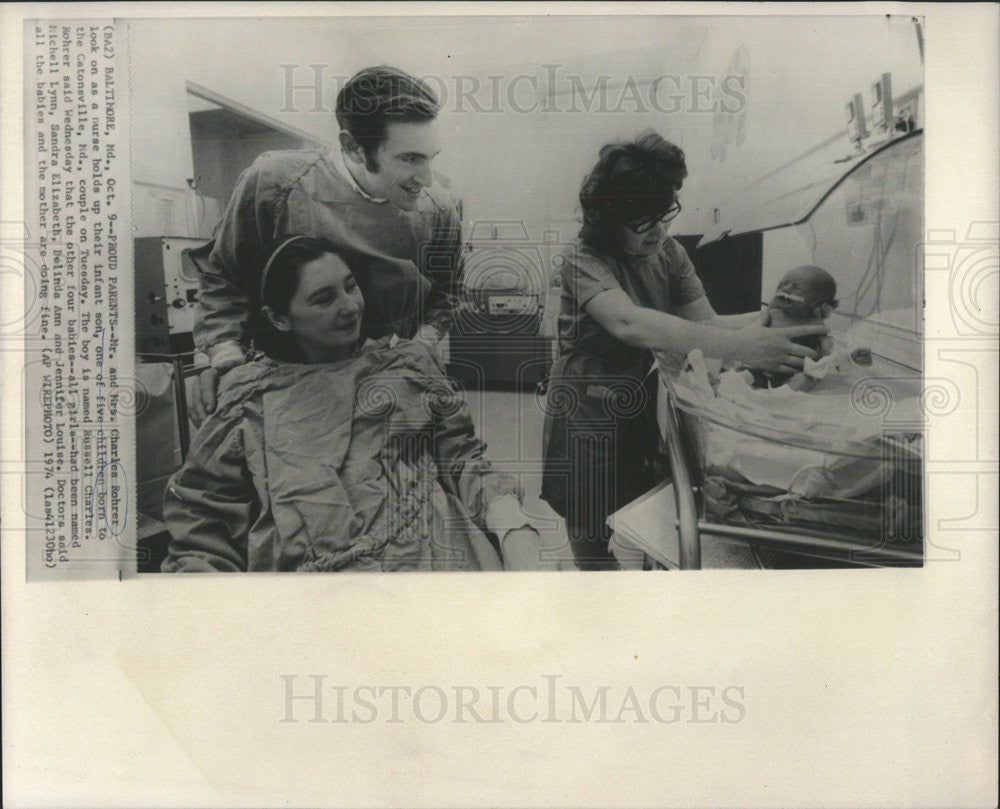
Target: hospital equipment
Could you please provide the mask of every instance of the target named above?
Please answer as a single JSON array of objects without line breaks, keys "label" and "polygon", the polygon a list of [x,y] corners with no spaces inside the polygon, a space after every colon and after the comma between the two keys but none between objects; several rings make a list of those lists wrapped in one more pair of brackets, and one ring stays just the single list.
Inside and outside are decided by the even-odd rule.
[{"label": "hospital equipment", "polygon": [[141,353],[174,354],[193,350],[194,309],[198,295],[198,279],[195,267],[183,257],[183,250],[203,245],[204,240],[179,237],[139,237],[135,240],[135,320],[136,350]]},{"label": "hospital equipment", "polygon": [[552,359],[552,338],[542,333],[549,266],[555,242],[532,239],[524,222],[511,220],[473,222],[465,246],[464,269],[459,287],[455,326],[450,336],[449,373],[467,386],[478,390],[497,388],[531,389],[547,375]]},{"label": "hospital equipment", "polygon": [[771,289],[785,268],[802,262],[828,267],[837,279],[841,306],[831,320],[831,332],[855,359],[809,394],[780,389],[752,391],[735,373],[725,374],[698,356],[660,359],[659,423],[669,456],[674,519],[665,532],[677,534],[678,567],[701,568],[703,537],[749,544],[764,562],[776,552],[861,566],[920,566],[923,562],[923,529],[922,272],[913,260],[923,232],[923,132],[909,127],[922,98],[919,89],[896,101],[907,125],[895,129],[844,158],[844,141],[837,137],[723,202],[715,229],[702,239],[703,245],[731,234],[763,233],[763,289]]}]

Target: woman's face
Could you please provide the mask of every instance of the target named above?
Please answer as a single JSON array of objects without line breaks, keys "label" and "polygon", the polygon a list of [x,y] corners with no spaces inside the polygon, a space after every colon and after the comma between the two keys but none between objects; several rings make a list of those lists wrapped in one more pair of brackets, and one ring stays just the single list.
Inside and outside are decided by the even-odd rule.
[{"label": "woman's face", "polygon": [[620,235],[623,251],[627,254],[640,257],[648,257],[657,254],[661,249],[670,229],[670,224],[680,211],[680,204],[675,201],[674,205],[658,219],[630,222],[620,227]]},{"label": "woman's face", "polygon": [[310,363],[327,362],[343,358],[352,350],[359,340],[364,301],[353,275],[345,263],[337,255],[325,254],[299,267],[298,286],[290,301],[287,315],[278,315],[265,306],[265,311],[278,330],[290,332]]},{"label": "woman's face", "polygon": [[640,257],[648,257],[656,254],[660,251],[667,236],[669,228],[669,223],[657,222],[652,229],[644,233],[635,233],[627,224],[620,227],[623,250],[627,254]]}]

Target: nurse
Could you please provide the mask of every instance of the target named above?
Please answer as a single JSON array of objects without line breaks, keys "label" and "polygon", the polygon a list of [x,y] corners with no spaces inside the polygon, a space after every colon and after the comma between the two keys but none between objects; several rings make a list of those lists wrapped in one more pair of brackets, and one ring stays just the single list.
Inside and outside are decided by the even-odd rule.
[{"label": "nurse", "polygon": [[560,356],[551,373],[546,417],[542,497],[564,518],[575,558],[580,569],[613,569],[618,566],[608,550],[607,516],[656,485],[651,463],[660,438],[655,421],[654,390],[649,383],[653,349],[681,356],[698,347],[709,357],[739,361],[754,369],[790,374],[801,370],[804,357],[816,358],[816,351],[792,341],[803,336],[825,334],[826,326],[817,325],[768,330],[766,312],[721,316],[715,313],[683,247],[667,234],[671,222],[681,210],[678,193],[687,174],[683,151],[649,129],[630,142],[609,143],[600,150],[599,160],[579,190],[584,222],[577,239],[565,251],[561,268],[562,289],[559,325]]}]

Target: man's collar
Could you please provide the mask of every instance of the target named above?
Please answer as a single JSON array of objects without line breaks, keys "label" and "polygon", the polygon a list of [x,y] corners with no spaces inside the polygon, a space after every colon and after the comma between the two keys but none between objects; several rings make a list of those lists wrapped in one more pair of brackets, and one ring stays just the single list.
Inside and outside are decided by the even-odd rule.
[{"label": "man's collar", "polygon": [[338,146],[334,146],[329,149],[328,157],[335,168],[347,181],[355,190],[362,197],[374,203],[381,204],[387,203],[386,199],[373,197],[362,189],[348,169],[342,150]]}]

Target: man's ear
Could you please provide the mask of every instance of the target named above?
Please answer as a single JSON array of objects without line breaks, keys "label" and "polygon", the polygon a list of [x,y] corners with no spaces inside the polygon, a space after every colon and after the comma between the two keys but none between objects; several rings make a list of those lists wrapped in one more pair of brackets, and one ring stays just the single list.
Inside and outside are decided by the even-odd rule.
[{"label": "man's ear", "polygon": [[291,328],[286,317],[275,313],[271,306],[261,306],[261,310],[267,319],[275,329],[284,332],[289,332]]},{"label": "man's ear", "polygon": [[364,153],[360,145],[354,137],[347,131],[341,130],[338,137],[342,151],[346,158],[358,164],[364,164],[365,159]]}]

